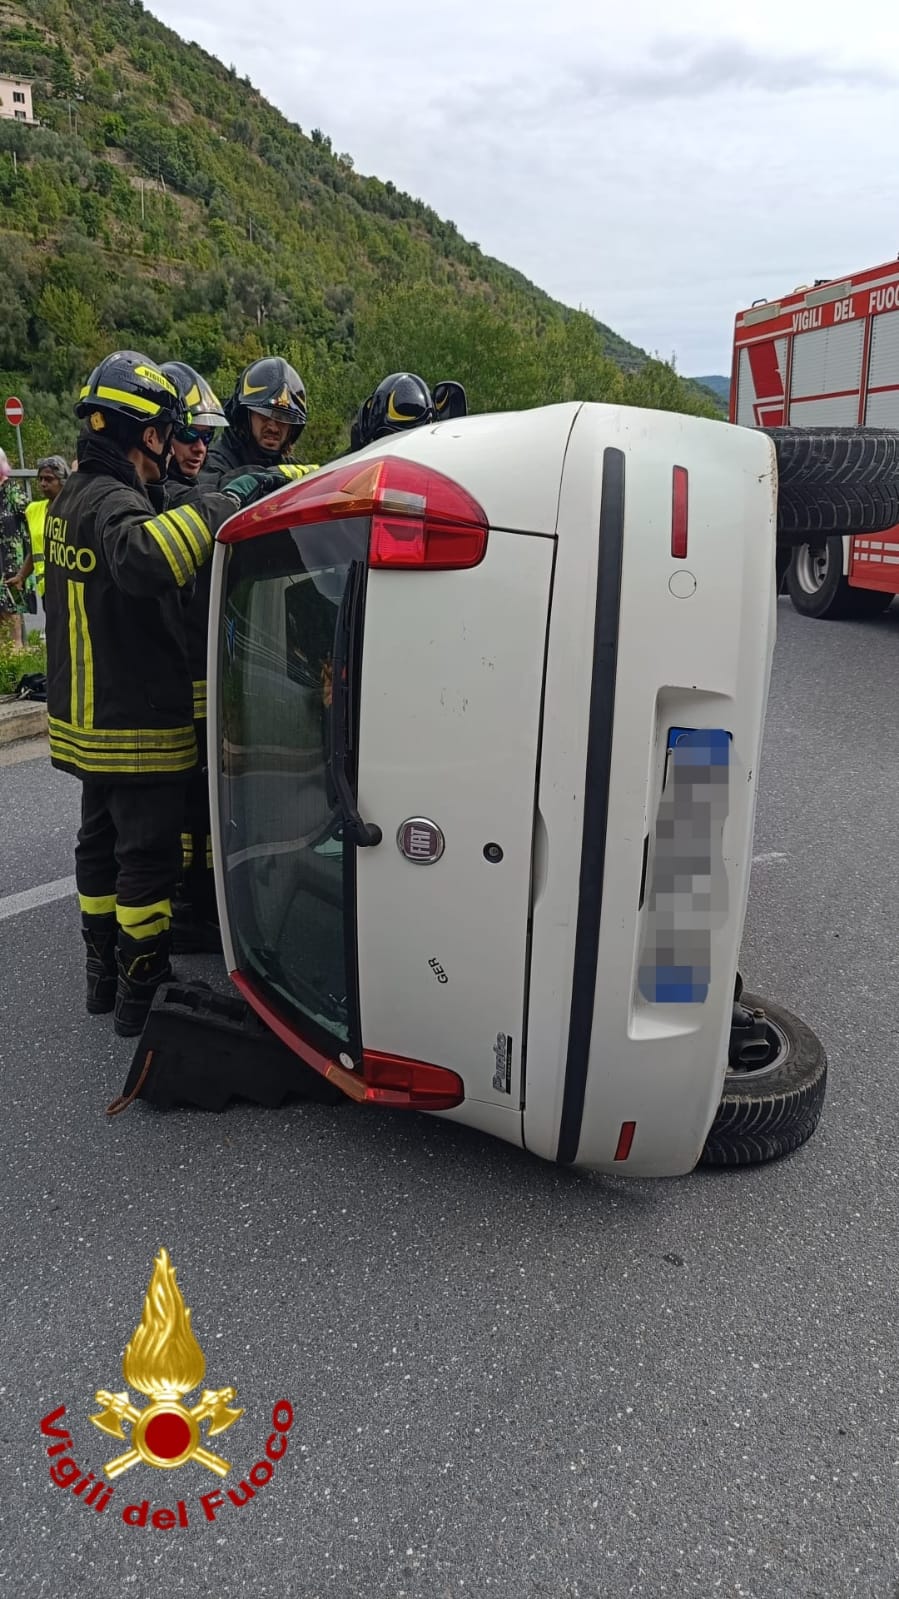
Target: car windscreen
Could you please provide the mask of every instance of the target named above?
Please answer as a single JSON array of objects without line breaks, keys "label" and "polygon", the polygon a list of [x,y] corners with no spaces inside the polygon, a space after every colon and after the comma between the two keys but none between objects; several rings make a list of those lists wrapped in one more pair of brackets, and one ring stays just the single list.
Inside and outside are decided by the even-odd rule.
[{"label": "car windscreen", "polygon": [[[365,566],[368,525],[357,519],[272,533],[234,544],[229,550],[220,650],[221,761],[220,776],[220,824],[228,920],[238,965],[316,1048],[330,1055],[358,1051],[358,1009],[355,946],[355,866],[353,845],[345,841],[333,778],[336,702],[332,673],[339,632],[346,625],[347,597]],[[347,684],[348,718],[354,724],[359,684]],[[341,729],[350,783],[355,786],[352,750]]]}]

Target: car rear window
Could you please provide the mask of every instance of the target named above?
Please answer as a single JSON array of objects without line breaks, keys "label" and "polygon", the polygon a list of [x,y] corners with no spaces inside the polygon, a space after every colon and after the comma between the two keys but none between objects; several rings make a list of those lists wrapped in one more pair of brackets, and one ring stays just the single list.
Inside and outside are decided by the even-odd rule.
[{"label": "car rear window", "polygon": [[[331,748],[332,666],[336,629],[350,574],[366,556],[368,522],[353,520],[274,533],[230,546],[222,619],[220,704],[221,724],[220,812],[228,920],[239,966],[321,1051],[335,1055],[335,1044],[355,1055],[358,1047],[354,848],[344,842],[328,765]],[[358,684],[349,687],[358,704]]]}]

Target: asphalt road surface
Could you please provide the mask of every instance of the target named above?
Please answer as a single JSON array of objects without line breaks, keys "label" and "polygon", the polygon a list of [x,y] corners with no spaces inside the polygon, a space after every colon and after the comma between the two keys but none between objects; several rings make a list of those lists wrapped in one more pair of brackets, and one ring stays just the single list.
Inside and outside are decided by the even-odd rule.
[{"label": "asphalt road surface", "polygon": [[[0,773],[0,933],[2,1445],[0,1592],[16,1596],[201,1594],[312,1599],[445,1599],[462,1594],[609,1599],[726,1595],[762,1599],[893,1599],[899,1592],[899,1237],[896,887],[899,845],[899,607],[875,624],[804,623],[782,600],[743,965],[748,984],[803,1014],[825,1040],[832,1066],[825,1120],[805,1150],[770,1168],[634,1183],[575,1175],[445,1123],[312,1105],[159,1115],[139,1105],[110,1124],[102,1110],[121,1086],[132,1052],[104,1019],[84,1016],[75,905],[67,893],[78,788],[39,758],[4,760]],[[51,1482],[41,1418],[63,1405],[71,1442],[59,1454],[96,1473],[124,1447],[89,1425],[96,1389],[122,1390],[121,1350],[136,1326],[156,1249],[169,1248],[207,1362],[206,1385],[235,1387],[245,1415],[212,1443],[235,1466],[225,1483],[194,1461],[171,1473],[140,1467],[121,1476],[102,1514]],[[294,1409],[286,1453],[249,1503],[204,1513],[200,1501],[264,1461],[273,1405],[284,1398]],[[125,1525],[122,1510],[149,1497],[148,1514],[183,1503],[187,1528]],[[37,905],[26,891],[55,882],[62,897]]]}]

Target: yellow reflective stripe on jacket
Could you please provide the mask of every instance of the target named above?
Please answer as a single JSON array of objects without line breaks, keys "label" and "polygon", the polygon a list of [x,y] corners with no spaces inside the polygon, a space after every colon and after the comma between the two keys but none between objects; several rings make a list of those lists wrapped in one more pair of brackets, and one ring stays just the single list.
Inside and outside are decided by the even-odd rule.
[{"label": "yellow reflective stripe on jacket", "polygon": [[143,524],[164,553],[179,586],[190,580],[212,552],[213,537],[206,523],[193,506],[185,504],[175,509],[164,512]]},{"label": "yellow reflective stripe on jacket", "polygon": [[196,749],[178,754],[164,754],[152,751],[133,752],[129,755],[101,754],[86,752],[74,742],[61,740],[58,735],[50,734],[49,743],[51,757],[87,775],[143,776],[159,774],[173,775],[191,772],[196,764]]},{"label": "yellow reflective stripe on jacket", "polygon": [[211,553],[213,545],[213,536],[208,526],[195,507],[189,503],[183,503],[169,514],[178,517],[182,517],[190,522],[197,536],[201,553],[199,565],[206,560]]},{"label": "yellow reflective stripe on jacket", "polygon": [[173,521],[167,512],[144,522],[144,527],[153,538],[166,558],[178,586],[182,586],[193,577],[196,567],[192,552],[181,531]]},{"label": "yellow reflective stripe on jacket", "polygon": [[196,569],[203,564],[206,557],[205,548],[195,529],[191,526],[188,520],[174,508],[165,514],[172,521],[184,539]]},{"label": "yellow reflective stripe on jacket", "polygon": [[196,765],[197,749],[193,725],[177,729],[89,730],[78,728],[54,718],[49,718],[50,755],[89,775],[109,772],[118,775],[146,774],[156,772],[171,774],[190,771]]},{"label": "yellow reflective stripe on jacket", "polygon": [[204,720],[207,714],[207,680],[194,680],[192,684],[193,696],[193,712],[195,721]]},{"label": "yellow reflective stripe on jacket", "polygon": [[84,600],[84,583],[69,579],[68,584],[68,609],[70,672],[70,697],[72,722],[80,728],[88,729],[92,727],[94,711],[94,680],[93,655]]},{"label": "yellow reflective stripe on jacket", "polygon": [[152,744],[160,747],[179,748],[194,741],[194,730],[192,724],[171,728],[145,728],[139,729],[97,728],[85,729],[51,716],[48,719],[50,731],[57,731],[60,735],[75,737],[98,750],[112,745],[124,748],[141,748]]}]

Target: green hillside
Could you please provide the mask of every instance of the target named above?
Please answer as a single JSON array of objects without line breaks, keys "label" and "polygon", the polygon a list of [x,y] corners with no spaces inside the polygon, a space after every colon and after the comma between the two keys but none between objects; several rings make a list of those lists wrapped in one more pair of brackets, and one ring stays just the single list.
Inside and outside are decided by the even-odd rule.
[{"label": "green hillside", "polygon": [[691,381],[711,391],[721,402],[723,406],[727,407],[729,400],[731,381],[729,376],[721,375],[695,376]]},{"label": "green hillside", "polygon": [[[72,394],[96,360],[112,347],[135,346],[157,359],[186,358],[227,392],[238,368],[257,355],[272,350],[292,357],[307,382],[311,417],[303,443],[305,458],[325,459],[343,447],[354,408],[384,372],[410,366],[433,381],[449,375],[465,382],[473,409],[513,408],[579,397],[719,414],[713,399],[590,317],[557,304],[513,269],[488,257],[422,202],[354,171],[351,156],[333,152],[328,135],[291,124],[240,75],[150,17],[138,0],[0,0],[0,71],[33,78],[36,128],[0,121],[0,391],[19,393],[28,407],[24,432],[28,456],[73,443]],[[0,444],[13,451],[11,431],[0,418]]]}]

